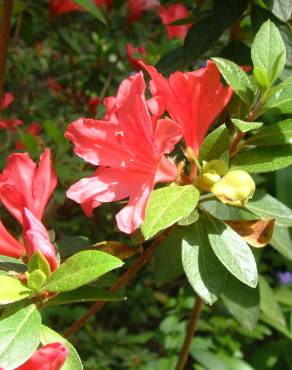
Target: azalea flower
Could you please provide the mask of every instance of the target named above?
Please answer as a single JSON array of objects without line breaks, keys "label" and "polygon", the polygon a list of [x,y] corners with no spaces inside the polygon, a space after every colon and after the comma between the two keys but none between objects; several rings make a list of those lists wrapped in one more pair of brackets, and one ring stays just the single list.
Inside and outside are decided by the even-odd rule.
[{"label": "azalea flower", "polygon": [[29,209],[37,218],[41,219],[43,215],[46,206],[57,184],[57,178],[51,162],[51,154],[50,149],[46,149],[40,157],[39,165],[37,166],[32,160],[27,153],[15,153],[9,156],[7,160],[7,164],[0,176],[0,199],[2,203],[11,214],[16,218],[18,222],[22,224],[23,221],[22,216],[23,208],[25,207]]},{"label": "azalea flower", "polygon": [[224,87],[220,80],[220,74],[216,66],[212,61],[208,61],[207,66],[196,71],[183,73],[178,71],[170,75],[169,80],[162,76],[153,66],[147,65],[142,61],[139,62],[151,76],[150,89],[153,97],[151,102],[152,112],[161,115],[164,109],[168,112],[170,116],[181,128],[186,146],[191,148],[196,155],[198,155],[200,146],[209,128],[229,102],[232,95],[232,89],[229,87]]},{"label": "azalea flower", "polygon": [[27,255],[29,259],[35,252],[41,252],[48,262],[52,272],[58,267],[59,263],[57,257],[55,246],[50,241],[48,233],[44,226],[28,209],[24,208],[23,213],[23,243],[20,242],[13,237],[6,229],[0,220],[0,254],[3,255],[13,257],[18,259]]},{"label": "azalea flower", "polygon": [[65,362],[68,356],[69,350],[61,343],[55,342],[57,343],[51,343],[46,345],[42,347],[33,354],[29,360],[28,360],[22,365],[16,368],[15,370],[60,370]]},{"label": "azalea flower", "polygon": [[[50,0],[50,11],[52,16],[54,17],[68,13],[74,11],[84,11],[84,10],[80,5],[76,3],[72,0]],[[99,7],[101,6],[111,8],[112,4],[112,0],[94,0],[95,5]]]},{"label": "azalea flower", "polygon": [[[15,131],[15,127],[23,124],[23,121],[15,118],[6,118],[6,119],[1,117],[0,120],[0,129],[4,129],[12,131]],[[12,104],[14,100],[14,97],[12,93],[8,92],[6,92],[3,97],[2,102],[0,102],[0,112],[1,112]]]},{"label": "azalea flower", "polygon": [[191,26],[190,24],[178,25],[169,25],[176,21],[181,19],[188,18],[189,14],[188,9],[181,3],[177,3],[179,4],[175,4],[168,6],[160,6],[158,13],[160,17],[162,22],[166,27],[167,32],[169,38],[177,38],[184,39],[188,31]]},{"label": "azalea flower", "polygon": [[24,208],[23,213],[23,235],[24,245],[26,253],[29,258],[36,252],[41,252],[47,260],[50,265],[52,272],[57,268],[59,264],[57,260],[56,250],[50,240],[49,235],[46,229],[39,219],[38,219],[26,208]]},{"label": "azalea flower", "polygon": [[[147,53],[144,47],[142,46],[136,48],[131,44],[129,43],[126,45],[127,49],[127,57],[129,62],[133,68],[133,69],[138,71],[141,69],[141,65],[139,64],[138,60],[142,58],[142,56],[146,56],[147,54]],[[139,54],[139,58],[138,58],[134,56],[138,54]]]},{"label": "azalea flower", "polygon": [[105,121],[81,118],[70,124],[66,132],[65,136],[74,143],[74,152],[86,161],[99,167],[91,177],[81,179],[67,191],[67,196],[80,204],[87,215],[91,217],[93,208],[105,202],[117,201],[129,197],[129,202],[116,216],[118,226],[121,231],[131,233],[142,224],[145,214],[145,206],[156,182],[169,182],[176,179],[177,171],[175,164],[164,155],[171,152],[181,136],[181,131],[173,121],[169,119],[158,120],[156,126],[153,125],[148,109],[145,97],[145,83],[141,72],[123,81],[119,88],[116,99],[110,97],[112,121]]},{"label": "azalea flower", "polygon": [[159,1],[157,0],[128,0],[127,5],[128,3],[128,23],[133,23],[133,22],[138,20],[141,16],[144,11],[147,10],[155,8],[159,6]]}]

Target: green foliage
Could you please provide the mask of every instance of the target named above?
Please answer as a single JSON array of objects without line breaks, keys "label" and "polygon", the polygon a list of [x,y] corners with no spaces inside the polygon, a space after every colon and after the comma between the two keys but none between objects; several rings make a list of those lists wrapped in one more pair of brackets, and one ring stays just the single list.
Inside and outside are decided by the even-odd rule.
[{"label": "green foliage", "polygon": [[41,317],[35,305],[31,304],[18,310],[6,317],[3,317],[0,321],[0,366],[8,369],[12,369],[19,366],[29,358],[38,347],[40,340]]},{"label": "green foliage", "polygon": [[203,160],[210,161],[210,160],[219,158],[220,156],[228,150],[229,144],[229,134],[227,129],[225,125],[223,124],[211,132],[205,139],[200,149],[200,159]]},{"label": "green foliage", "polygon": [[122,261],[115,257],[103,252],[97,251],[83,251],[78,253],[77,253],[70,257],[56,270],[49,277],[43,289],[52,292],[64,292],[73,290],[94,280],[106,273],[123,265]]},{"label": "green foliage", "polygon": [[254,75],[258,83],[264,88],[269,88],[274,81],[279,77],[284,67],[286,59],[286,51],[285,46],[279,31],[273,22],[267,21],[262,25],[253,42],[251,52],[252,59],[254,66]]},{"label": "green foliage", "polygon": [[0,296],[0,304],[7,304],[24,299],[31,295],[32,291],[23,284],[17,278],[3,275],[0,275],[0,283],[1,287]]},{"label": "green foliage", "polygon": [[147,204],[145,220],[142,229],[143,234],[146,240],[149,239],[155,235],[160,231],[172,225],[181,219],[187,216],[196,208],[199,198],[199,191],[192,185],[183,186],[171,185],[157,190],[152,192],[150,199]]},{"label": "green foliage", "polygon": [[270,126],[265,127],[260,130],[253,136],[247,141],[248,144],[260,146],[264,146],[283,145],[292,143],[292,119],[288,119],[283,121],[278,122]]},{"label": "green foliage", "polygon": [[263,125],[263,123],[259,122],[249,122],[243,121],[239,119],[231,119],[232,123],[242,132],[247,132],[253,130],[254,130],[261,128]]}]

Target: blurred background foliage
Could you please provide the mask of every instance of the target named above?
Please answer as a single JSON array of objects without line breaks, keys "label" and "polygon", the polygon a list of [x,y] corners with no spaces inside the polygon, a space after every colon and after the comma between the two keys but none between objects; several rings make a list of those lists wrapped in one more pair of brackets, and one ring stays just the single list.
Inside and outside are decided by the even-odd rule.
[{"label": "blurred background foliage", "polygon": [[[26,150],[35,160],[45,147],[51,147],[60,183],[46,214],[46,222],[51,228],[51,234],[64,257],[103,240],[116,240],[125,243],[132,248],[130,255],[140,253],[136,241],[117,232],[113,215],[117,205],[104,205],[96,209],[92,219],[86,218],[78,205],[65,198],[65,191],[70,185],[91,171],[90,167],[73,154],[71,145],[63,136],[66,126],[79,116],[102,117],[104,110],[101,101],[107,96],[114,95],[121,80],[134,72],[127,53],[127,43],[137,48],[142,46],[146,51],[139,55],[166,75],[178,69],[189,70],[203,66],[210,57],[221,56],[232,60],[241,65],[251,65],[250,46],[256,32],[264,21],[270,18],[279,27],[287,49],[287,61],[283,76],[292,78],[292,43],[291,0],[189,0],[183,1],[189,12],[189,17],[175,24],[192,24],[185,40],[169,39],[155,8],[145,11],[137,21],[129,23],[127,19],[127,1],[114,0],[112,10],[100,10],[106,20],[104,24],[88,12],[73,11],[59,16],[51,16],[48,0],[15,0],[6,72],[5,91],[11,91],[15,97],[14,104],[3,114],[23,120],[24,124],[14,130],[0,130],[0,166],[4,167],[7,155],[18,150]],[[172,370],[183,340],[186,320],[194,300],[194,293],[182,275],[175,239],[171,238],[158,251],[154,261],[142,270],[135,281],[123,291],[128,301],[109,304],[76,335],[71,339],[88,370]],[[292,370],[291,340],[292,336],[292,249],[291,236],[286,229],[278,228],[272,244],[264,249],[256,252],[256,257],[261,260],[259,270],[273,288],[273,292],[261,290],[262,306],[261,320],[252,332],[245,325],[244,313],[239,310],[235,316],[241,317],[241,323],[235,320],[220,301],[210,308],[205,305],[199,324],[198,333],[193,340],[187,369],[206,370]],[[258,185],[292,208],[292,170],[287,168],[278,172],[256,177]],[[46,309],[46,322],[60,333],[83,313],[89,304]],[[8,227],[17,231],[17,227],[1,207],[1,217]],[[95,283],[101,286],[110,286],[116,275],[111,274]],[[270,114],[264,118],[267,123],[278,118]],[[168,5],[179,2],[162,0],[161,4]],[[33,122],[38,124],[37,133],[31,129]],[[133,257],[129,257],[125,265],[130,265]]]}]

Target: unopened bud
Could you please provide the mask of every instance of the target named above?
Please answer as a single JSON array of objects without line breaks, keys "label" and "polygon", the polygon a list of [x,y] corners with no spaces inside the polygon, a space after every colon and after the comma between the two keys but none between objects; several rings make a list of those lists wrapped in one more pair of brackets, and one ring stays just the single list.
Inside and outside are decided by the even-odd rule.
[{"label": "unopened bud", "polygon": [[253,196],[255,189],[255,184],[251,176],[246,172],[242,170],[234,170],[229,172],[219,181],[214,184],[211,189],[212,193],[223,203],[229,204],[235,206],[244,206],[247,201]]},{"label": "unopened bud", "polygon": [[209,162],[203,162],[202,170],[202,174],[196,178],[196,184],[201,190],[209,192],[214,184],[218,182],[221,178],[223,176],[227,173],[228,169],[227,163],[221,160],[213,160]]}]

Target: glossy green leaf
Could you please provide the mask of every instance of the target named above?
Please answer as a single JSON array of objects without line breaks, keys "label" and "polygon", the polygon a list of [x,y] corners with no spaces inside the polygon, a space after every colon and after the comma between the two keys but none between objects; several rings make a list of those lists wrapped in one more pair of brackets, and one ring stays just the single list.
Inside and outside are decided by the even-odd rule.
[{"label": "glossy green leaf", "polygon": [[231,170],[239,169],[244,170],[250,173],[261,173],[275,171],[287,167],[292,164],[292,150],[290,145],[280,145],[282,146],[264,147],[254,148],[240,153],[232,160],[231,165]]},{"label": "glossy green leaf", "polygon": [[193,185],[179,186],[174,184],[153,191],[146,207],[146,215],[144,223],[142,226],[142,231],[146,240],[149,239],[155,235],[160,231],[172,225],[181,219],[187,216],[196,208],[199,198],[199,192]]},{"label": "glossy green leaf", "polygon": [[0,255],[0,269],[2,269],[6,271],[15,271],[20,273],[24,273],[26,270],[26,266],[21,260],[15,259],[15,258],[2,255]]},{"label": "glossy green leaf", "polygon": [[211,246],[216,255],[224,266],[228,269],[228,271],[245,284],[253,288],[256,287],[258,278],[256,263],[252,252],[247,244],[232,228],[215,218],[208,216],[208,235]]},{"label": "glossy green leaf", "polygon": [[292,210],[287,207],[282,203],[270,195],[265,193],[262,191],[257,190],[254,195],[252,199],[245,205],[245,208],[262,218],[275,218],[277,226],[285,226],[287,227],[292,226]]},{"label": "glossy green leaf", "polygon": [[1,285],[0,294],[0,304],[8,304],[16,301],[21,300],[31,295],[32,291],[28,288],[16,278],[4,275],[0,275],[0,287]]},{"label": "glossy green leaf", "polygon": [[73,290],[94,280],[108,272],[123,265],[123,262],[114,256],[98,251],[82,251],[70,257],[56,270],[49,277],[46,284],[43,289],[52,292],[61,292]]},{"label": "glossy green leaf", "polygon": [[78,4],[96,18],[103,23],[106,24],[106,21],[104,16],[102,12],[99,7],[96,6],[92,0],[74,0],[74,2]]},{"label": "glossy green leaf", "polygon": [[281,121],[263,128],[253,136],[249,139],[247,141],[248,144],[260,146],[268,146],[279,145],[292,144],[292,119],[288,119]]},{"label": "glossy green leaf", "polygon": [[29,288],[36,292],[39,292],[44,284],[47,278],[47,276],[40,270],[35,270],[29,274],[27,284]]},{"label": "glossy green leaf", "polygon": [[292,112],[292,83],[290,80],[289,82],[285,82],[281,84],[280,84],[273,89],[271,91],[268,96],[263,108],[264,111],[268,111],[271,110],[281,113],[287,114],[291,114]]},{"label": "glossy green leaf", "polygon": [[279,325],[286,326],[286,322],[283,314],[280,307],[275,298],[275,295],[272,289],[269,285],[265,278],[264,279],[261,275],[259,278],[260,300],[260,306],[261,310],[265,315],[273,320],[279,324]]},{"label": "glossy green leaf", "polygon": [[195,222],[199,219],[199,212],[196,210],[194,210],[191,214],[185,217],[178,221],[178,225],[183,226],[187,226]]},{"label": "glossy green leaf", "polygon": [[64,344],[67,348],[69,350],[69,354],[67,359],[63,366],[62,365],[62,370],[82,370],[83,366],[80,358],[76,350],[72,344],[60,335],[53,330],[46,326],[42,325],[41,328],[41,343],[44,345],[51,343],[60,342]]},{"label": "glossy green leaf", "polygon": [[184,234],[184,228],[177,228],[169,233],[169,234],[162,242],[156,250],[154,257],[154,271],[155,281],[158,286],[162,286],[170,282],[178,277],[183,274],[183,269],[181,261],[181,245]]},{"label": "glossy green leaf", "polygon": [[111,292],[101,288],[97,288],[89,286],[84,286],[79,288],[72,291],[66,292],[61,293],[52,299],[48,300],[45,304],[45,306],[59,305],[72,303],[83,302],[92,302],[101,300],[102,301],[121,301],[126,299],[119,294]]},{"label": "glossy green leaf", "polygon": [[282,255],[289,260],[292,261],[292,240],[291,236],[287,227],[277,226],[275,226],[272,238],[270,241],[270,245],[274,248]]},{"label": "glossy green leaf", "polygon": [[262,87],[267,88],[279,77],[284,67],[286,59],[286,53],[285,46],[280,33],[274,23],[268,20],[261,27],[256,35],[252,45],[251,52],[252,59],[254,66],[254,75],[257,81]]},{"label": "glossy green leaf", "polygon": [[201,56],[217,41],[223,32],[222,28],[217,19],[215,14],[209,14],[199,19],[189,30],[186,36],[184,44],[184,49],[183,53],[185,62],[194,62],[197,58]]},{"label": "glossy green leaf", "polygon": [[40,335],[41,317],[35,305],[31,304],[0,320],[0,366],[7,370],[14,369],[23,363],[34,353],[38,346],[40,341]]},{"label": "glossy green leaf", "polygon": [[258,288],[251,288],[243,284],[238,280],[233,277],[229,274],[226,284],[222,293],[223,304],[224,303],[228,310],[246,329],[250,330],[254,329],[257,323],[259,317],[260,309],[260,297]]},{"label": "glossy green leaf", "polygon": [[201,144],[200,153],[200,159],[203,160],[209,161],[213,159],[218,159],[224,152],[228,150],[229,144],[229,140],[230,140],[228,131],[225,125],[223,124],[211,132],[204,140],[202,146]]},{"label": "glossy green leaf", "polygon": [[184,270],[189,282],[198,295],[208,304],[211,305],[216,302],[224,286],[226,279],[227,271],[215,255],[211,247],[209,242],[205,225],[206,220],[199,219],[197,222],[185,229],[184,237],[182,243],[182,262]]},{"label": "glossy green leaf", "polygon": [[236,127],[242,132],[246,132],[257,129],[261,128],[263,125],[263,123],[261,122],[249,122],[243,121],[239,119],[231,119],[231,120]]},{"label": "glossy green leaf", "polygon": [[254,92],[255,88],[247,74],[242,70],[242,68],[233,62],[226,59],[220,58],[213,58],[213,59],[224,78],[228,84],[232,87],[234,91],[246,104],[251,105],[254,99]]}]

